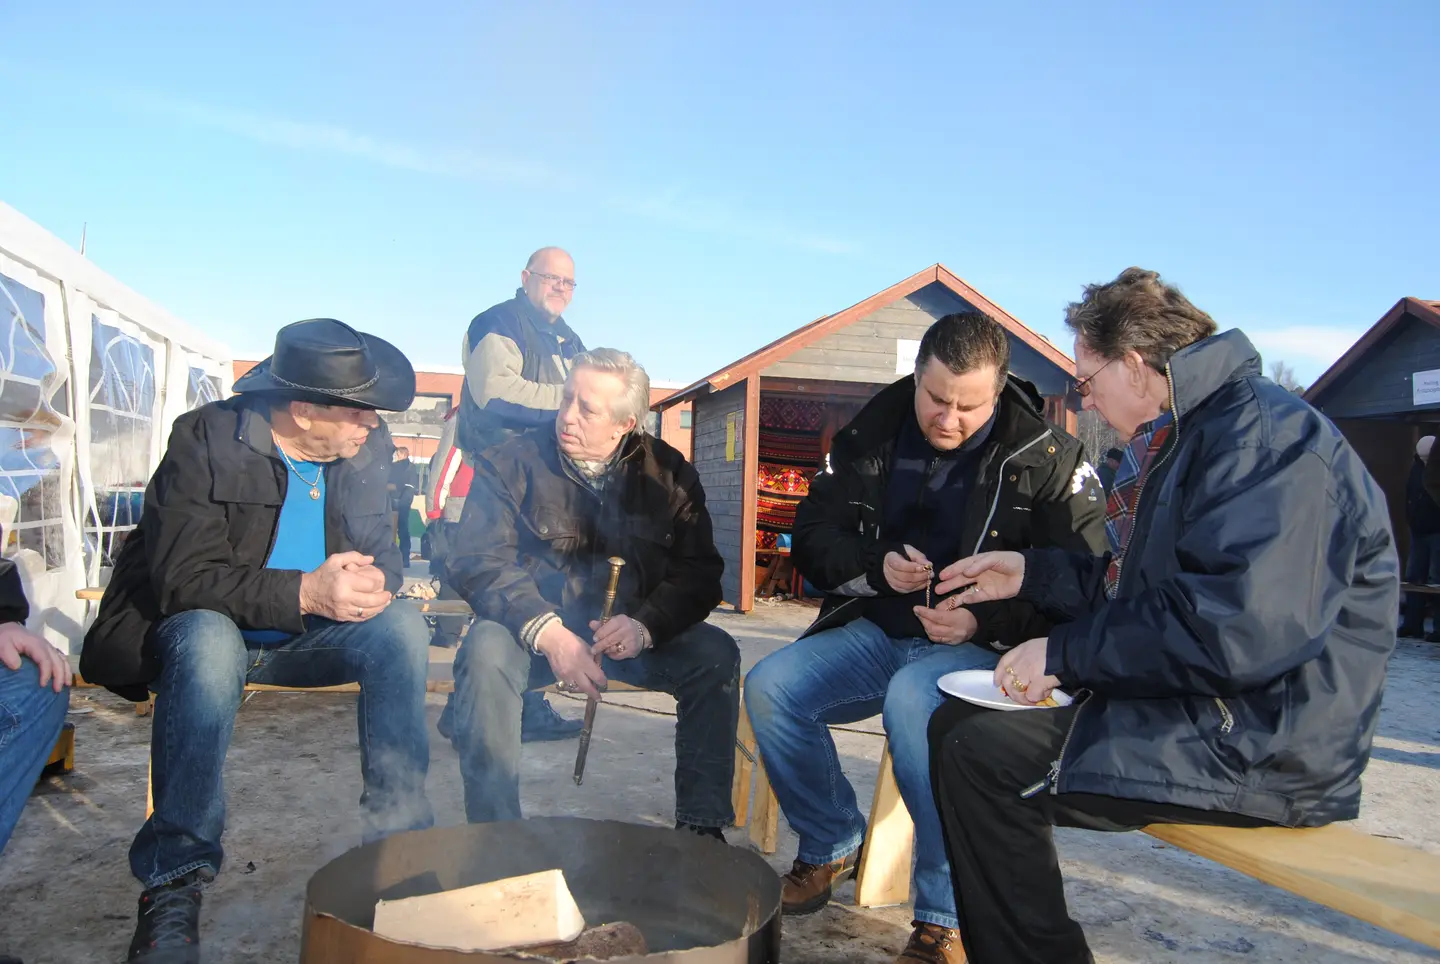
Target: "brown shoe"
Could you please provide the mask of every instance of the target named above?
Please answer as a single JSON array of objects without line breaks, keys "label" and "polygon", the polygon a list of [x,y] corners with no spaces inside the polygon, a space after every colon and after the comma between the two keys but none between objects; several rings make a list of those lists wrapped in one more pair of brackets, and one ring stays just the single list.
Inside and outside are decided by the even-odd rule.
[{"label": "brown shoe", "polygon": [[966,957],[958,930],[945,928],[935,924],[913,921],[914,930],[906,947],[896,960],[896,964],[964,964]]},{"label": "brown shoe", "polygon": [[782,914],[790,916],[810,914],[822,909],[831,900],[833,888],[843,883],[855,874],[858,862],[858,851],[838,861],[822,865],[809,864],[796,858],[790,871],[782,876]]}]

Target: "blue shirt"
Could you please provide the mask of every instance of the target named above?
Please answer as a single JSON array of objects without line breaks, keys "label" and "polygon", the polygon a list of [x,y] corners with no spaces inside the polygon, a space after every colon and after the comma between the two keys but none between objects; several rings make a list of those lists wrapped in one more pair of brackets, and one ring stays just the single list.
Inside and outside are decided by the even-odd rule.
[{"label": "blue shirt", "polygon": [[[311,498],[311,486],[301,481],[290,468],[285,497],[279,516],[274,543],[266,562],[266,568],[309,572],[319,567],[326,560],[325,525],[325,498],[326,490],[323,464],[292,459],[293,465],[305,479],[317,479],[318,498]],[[285,642],[293,638],[291,634],[275,630],[244,630],[241,635],[249,644],[272,645]]]}]

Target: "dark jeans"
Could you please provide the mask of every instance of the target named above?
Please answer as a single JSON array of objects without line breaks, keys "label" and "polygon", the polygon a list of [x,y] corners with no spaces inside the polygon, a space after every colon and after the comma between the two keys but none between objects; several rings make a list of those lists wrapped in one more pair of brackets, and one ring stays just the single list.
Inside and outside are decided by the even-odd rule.
[{"label": "dark jeans", "polygon": [[39,667],[27,658],[21,658],[20,669],[13,671],[0,664],[0,852],[4,848],[37,781],[39,774],[53,749],[65,718],[69,697],[68,686],[57,693],[48,685],[39,686]]},{"label": "dark jeans", "polygon": [[403,567],[408,568],[410,564],[411,548],[410,518],[411,508],[408,503],[396,509],[396,528],[398,543],[400,549]]},{"label": "dark jeans", "polygon": [[[629,660],[601,659],[606,678],[672,694],[677,700],[675,796],[677,820],[703,827],[724,827],[732,823],[731,786],[734,764],[734,741],[738,722],[740,657],[736,643],[725,631],[701,622],[662,645]],[[467,819],[476,823],[520,818],[519,765],[521,749],[521,696],[524,691],[548,685],[556,681],[546,658],[529,654],[506,628],[495,622],[476,619],[455,658],[454,742],[459,753]]]},{"label": "dark jeans", "polygon": [[[445,562],[458,529],[458,523],[438,523],[430,527],[431,539],[430,572],[440,580],[440,589],[436,597],[441,600],[459,600],[463,598],[452,586],[445,572]],[[460,615],[456,616],[436,616],[431,645],[446,648],[453,648],[458,645],[471,617]],[[448,707],[453,699],[446,702]]]},{"label": "dark jeans", "polygon": [[[1440,585],[1440,534],[1421,534],[1410,531],[1410,544],[1404,576],[1407,583]],[[1427,613],[1436,618],[1435,631],[1440,632],[1440,594],[1412,593],[1405,593],[1402,623],[1403,627],[1416,635],[1422,635],[1425,631],[1425,620]]]},{"label": "dark jeans", "polygon": [[1023,800],[1020,791],[1044,779],[1059,753],[1077,708],[1004,712],[977,707],[957,699],[948,699],[934,715],[929,726],[934,784],[953,875],[963,943],[970,964],[1074,964],[1093,961],[1080,925],[1069,917],[1051,827],[1064,826],[1111,832],[1134,830],[1153,823],[1201,824],[1244,827],[1265,826],[1266,822],[1240,815],[1097,795],[1041,793]]},{"label": "dark jeans", "polygon": [[[149,889],[201,868],[217,873],[224,857],[221,841],[225,823],[223,765],[246,682],[308,687],[358,682],[357,717],[364,789],[360,799],[364,838],[367,842],[397,831],[430,827],[434,819],[424,791],[429,756],[424,704],[428,666],[427,629],[417,609],[401,603],[362,623],[337,623],[308,616],[312,629],[280,645],[261,647],[247,644],[231,619],[213,611],[195,610],[167,618],[154,627],[152,639],[162,663],[152,727],[152,779],[154,811],[135,838],[130,851],[131,872]],[[296,771],[291,778],[302,782],[307,775]]]}]

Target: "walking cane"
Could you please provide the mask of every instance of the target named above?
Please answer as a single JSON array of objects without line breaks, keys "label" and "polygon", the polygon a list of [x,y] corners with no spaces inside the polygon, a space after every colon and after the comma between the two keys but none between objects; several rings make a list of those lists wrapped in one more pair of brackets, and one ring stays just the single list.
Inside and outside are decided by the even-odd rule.
[{"label": "walking cane", "polygon": [[[580,735],[573,778],[577,786],[582,784],[586,762],[599,701],[593,696],[587,696],[583,728]],[[607,560],[610,567],[609,578],[599,622],[603,625],[611,617],[616,595],[621,568],[626,564],[622,557],[612,556]],[[596,661],[598,665],[601,661],[598,655]]]}]

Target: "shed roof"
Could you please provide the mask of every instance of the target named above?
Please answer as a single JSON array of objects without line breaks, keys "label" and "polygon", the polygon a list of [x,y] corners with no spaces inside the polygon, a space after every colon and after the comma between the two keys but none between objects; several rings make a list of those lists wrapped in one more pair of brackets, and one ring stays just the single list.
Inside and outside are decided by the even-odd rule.
[{"label": "shed roof", "polygon": [[1318,404],[1325,392],[1333,387],[1393,330],[1408,316],[1421,320],[1440,330],[1440,301],[1430,301],[1409,297],[1401,299],[1344,353],[1305,393],[1304,398],[1313,404]]},{"label": "shed roof", "polygon": [[661,410],[708,392],[729,387],[836,331],[860,320],[874,311],[935,283],[942,285],[978,310],[993,317],[1015,336],[1073,377],[1074,361],[1048,340],[987,298],[943,265],[937,263],[842,311],[821,317],[664,398],[653,407]]}]

